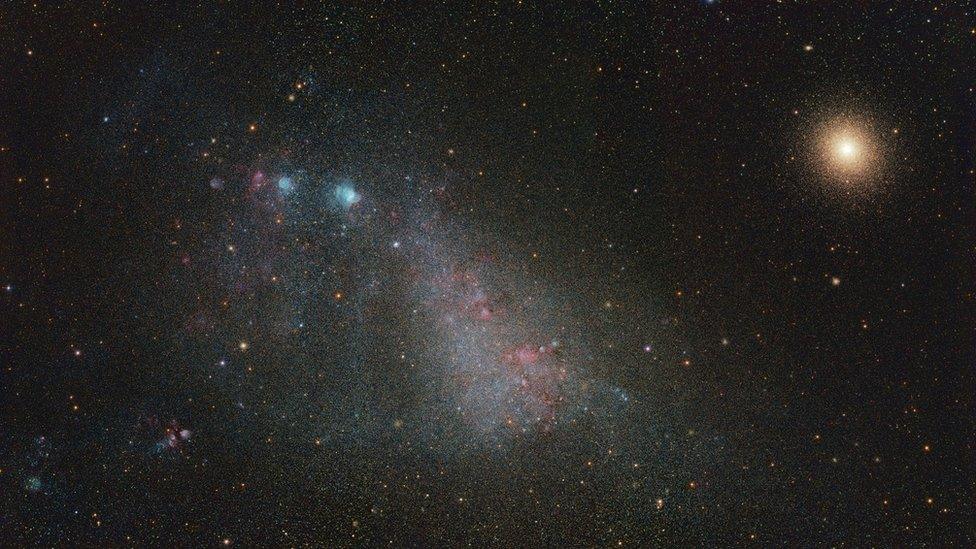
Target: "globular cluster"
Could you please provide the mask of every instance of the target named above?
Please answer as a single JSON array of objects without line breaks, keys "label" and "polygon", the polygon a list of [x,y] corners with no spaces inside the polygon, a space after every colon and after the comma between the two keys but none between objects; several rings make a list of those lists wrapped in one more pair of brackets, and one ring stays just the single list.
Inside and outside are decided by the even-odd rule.
[{"label": "globular cluster", "polygon": [[974,423],[973,329],[976,148],[976,12],[965,2],[687,2],[476,2],[465,4],[310,2],[287,5],[188,4],[175,11],[154,5],[17,3],[0,7],[0,182],[0,546],[398,547],[967,546],[974,545]]},{"label": "globular cluster", "polygon": [[812,129],[813,138],[809,148],[810,163],[815,173],[820,176],[823,191],[849,201],[861,198],[875,198],[895,181],[899,162],[897,155],[898,127],[892,127],[886,132],[879,128],[880,124],[869,115],[842,114],[832,116]]}]

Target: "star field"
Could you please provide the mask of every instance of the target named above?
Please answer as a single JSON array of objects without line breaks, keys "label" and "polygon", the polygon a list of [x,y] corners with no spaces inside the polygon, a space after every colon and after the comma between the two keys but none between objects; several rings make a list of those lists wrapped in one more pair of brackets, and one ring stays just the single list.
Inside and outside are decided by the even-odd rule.
[{"label": "star field", "polygon": [[188,4],[176,9],[129,3],[11,3],[0,8],[0,183],[0,546],[398,547],[483,546],[973,546],[976,492],[973,311],[976,243],[976,11],[965,2],[686,2],[571,2]]}]

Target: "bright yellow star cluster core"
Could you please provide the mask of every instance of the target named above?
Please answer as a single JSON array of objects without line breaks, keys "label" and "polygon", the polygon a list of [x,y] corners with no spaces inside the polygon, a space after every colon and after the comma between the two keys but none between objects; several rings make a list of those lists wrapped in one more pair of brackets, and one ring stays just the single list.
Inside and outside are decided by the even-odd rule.
[{"label": "bright yellow star cluster core", "polygon": [[852,116],[840,116],[826,120],[814,133],[813,152],[813,162],[815,169],[823,178],[829,188],[847,195],[861,194],[873,189],[879,181],[882,170],[884,158],[882,145],[870,121]]},{"label": "bright yellow star cluster core", "polygon": [[844,121],[834,122],[824,133],[821,148],[821,154],[828,170],[832,171],[837,176],[847,179],[854,178],[863,174],[869,168],[874,155],[874,146],[870,137],[865,131],[854,124]]}]

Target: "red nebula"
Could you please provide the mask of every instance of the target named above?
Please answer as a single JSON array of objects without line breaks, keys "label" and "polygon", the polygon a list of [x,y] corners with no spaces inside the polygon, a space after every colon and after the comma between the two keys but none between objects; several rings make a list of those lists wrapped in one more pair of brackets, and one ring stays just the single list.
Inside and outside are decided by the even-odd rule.
[{"label": "red nebula", "polygon": [[250,184],[249,189],[252,193],[258,191],[263,185],[265,181],[265,177],[264,173],[260,171],[257,171],[252,175]]},{"label": "red nebula", "polygon": [[524,397],[526,410],[535,415],[546,426],[551,426],[555,419],[556,409],[564,400],[559,393],[560,385],[566,380],[566,370],[558,360],[556,348],[547,346],[536,346],[526,343],[502,354],[502,360],[510,374],[514,375]]}]

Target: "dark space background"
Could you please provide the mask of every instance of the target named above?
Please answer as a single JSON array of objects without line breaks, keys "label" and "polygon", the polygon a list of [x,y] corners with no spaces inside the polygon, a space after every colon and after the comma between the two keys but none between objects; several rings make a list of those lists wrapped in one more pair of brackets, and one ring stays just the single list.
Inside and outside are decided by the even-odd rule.
[{"label": "dark space background", "polygon": [[[539,546],[753,545],[762,546],[973,546],[974,541],[974,251],[976,136],[976,10],[966,2],[708,2],[524,2],[141,3],[137,2],[6,3],[0,7],[0,533],[3,545]],[[812,142],[838,113],[870,121],[879,158],[846,189],[828,176]]]}]

